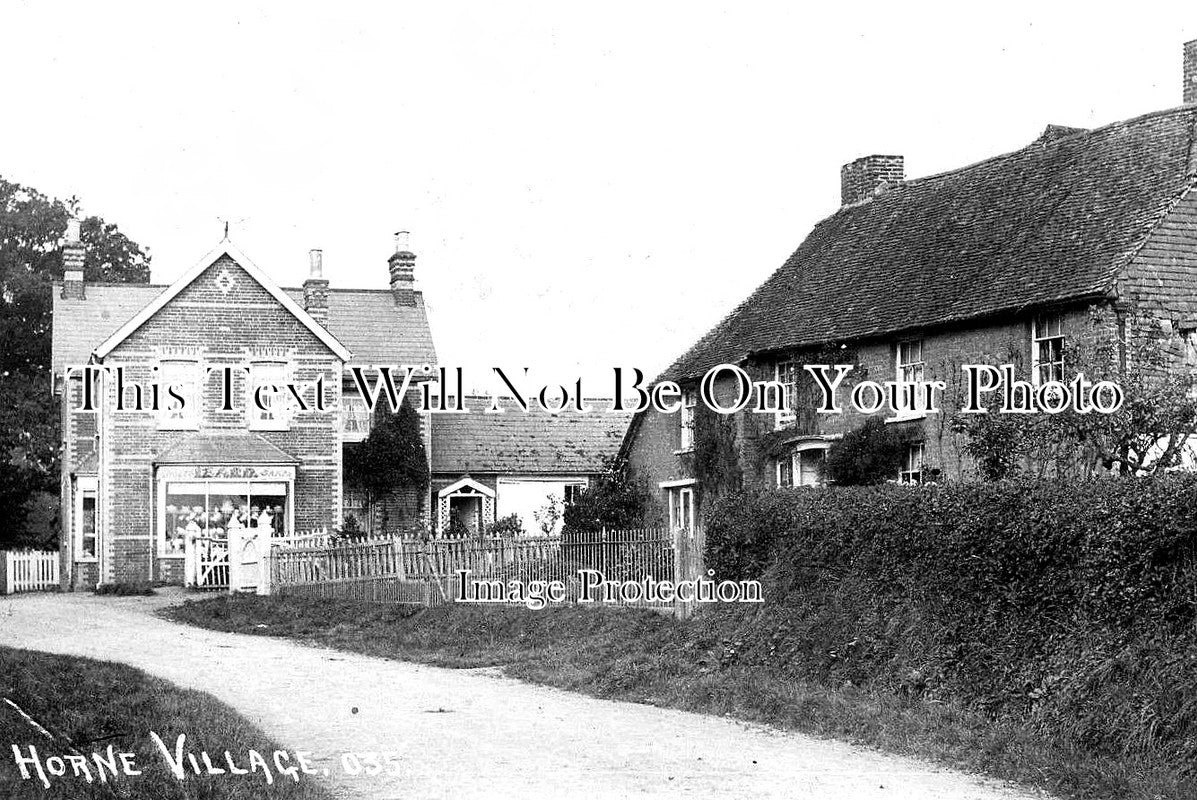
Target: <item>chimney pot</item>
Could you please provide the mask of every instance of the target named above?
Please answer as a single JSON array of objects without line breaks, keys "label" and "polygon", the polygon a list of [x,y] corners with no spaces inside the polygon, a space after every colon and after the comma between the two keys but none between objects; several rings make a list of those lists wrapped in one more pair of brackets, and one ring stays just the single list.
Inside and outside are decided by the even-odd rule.
[{"label": "chimney pot", "polygon": [[323,277],[322,250],[312,248],[309,252],[310,270],[308,279],[303,284],[304,309],[321,325],[327,328],[329,311],[328,307],[329,281]]},{"label": "chimney pot", "polygon": [[1188,104],[1197,104],[1197,39],[1184,44],[1183,69],[1183,103]]},{"label": "chimney pot", "polygon": [[416,259],[415,254],[410,251],[408,243],[408,231],[399,231],[394,235],[395,245],[395,251],[388,260],[391,287],[395,302],[399,305],[415,306],[416,302],[414,286],[414,266]]},{"label": "chimney pot", "polygon": [[85,300],[84,275],[85,248],[81,241],[80,222],[76,216],[70,216],[67,221],[65,239],[63,247],[63,285],[61,295],[63,299]]},{"label": "chimney pot", "polygon": [[904,157],[899,155],[869,155],[844,165],[841,169],[841,200],[843,207],[863,201],[876,195],[887,186],[900,183],[905,179],[904,170]]}]

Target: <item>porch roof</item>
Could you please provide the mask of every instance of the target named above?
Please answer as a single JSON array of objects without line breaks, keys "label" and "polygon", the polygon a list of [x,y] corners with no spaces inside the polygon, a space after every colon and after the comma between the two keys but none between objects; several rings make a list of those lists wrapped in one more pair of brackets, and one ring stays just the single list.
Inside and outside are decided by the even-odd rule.
[{"label": "porch roof", "polygon": [[191,434],[163,452],[155,460],[155,464],[296,464],[298,459],[256,433],[245,431],[205,431]]}]

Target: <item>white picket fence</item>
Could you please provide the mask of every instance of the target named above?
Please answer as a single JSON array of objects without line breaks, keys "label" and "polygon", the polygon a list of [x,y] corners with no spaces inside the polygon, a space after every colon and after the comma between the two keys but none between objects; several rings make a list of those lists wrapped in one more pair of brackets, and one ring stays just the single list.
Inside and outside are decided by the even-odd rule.
[{"label": "white picket fence", "polygon": [[0,593],[9,594],[20,592],[53,590],[59,587],[59,553],[55,551],[21,550],[21,551],[0,551],[0,570],[3,580],[0,586]]}]

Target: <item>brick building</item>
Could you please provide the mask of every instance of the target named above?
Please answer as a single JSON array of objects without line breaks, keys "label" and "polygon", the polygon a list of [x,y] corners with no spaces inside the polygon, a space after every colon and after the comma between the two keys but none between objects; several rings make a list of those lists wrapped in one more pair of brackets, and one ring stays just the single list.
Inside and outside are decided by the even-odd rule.
[{"label": "brick building", "polygon": [[[321,251],[311,252],[310,277],[301,288],[280,289],[227,239],[171,286],[84,283],[78,225],[72,223],[66,240],[64,279],[54,285],[52,349],[53,390],[61,400],[62,442],[61,498],[63,582],[68,589],[114,581],[195,582],[196,553],[215,559],[213,548],[235,528],[284,534],[340,525],[346,499],[342,483],[343,451],[367,435],[371,421],[347,371],[352,365],[435,365],[436,358],[421,293],[414,289],[414,257],[401,239],[389,260],[390,290],[334,289],[324,277]],[[73,368],[88,364],[109,369],[101,378]],[[268,387],[296,385],[299,399]],[[431,452],[428,422],[421,420],[425,446]]]},{"label": "brick building", "polygon": [[[560,511],[604,469],[605,461],[617,453],[631,414],[606,411],[611,401],[590,399],[593,411],[584,414],[568,411],[552,415],[533,401],[526,413],[513,400],[499,401],[504,413],[481,413],[492,404],[489,397],[467,397],[464,405],[473,413],[432,415],[431,422],[435,449],[430,461],[432,476],[431,496],[434,529],[440,534],[477,535],[496,520],[514,514],[520,518],[525,532],[532,535],[543,530],[537,517],[551,501]],[[559,534],[561,526],[558,519],[551,532]]]},{"label": "brick building", "polygon": [[[1025,148],[945,173],[906,181],[902,156],[868,156],[843,166],[841,207],[815,227],[794,253],[769,279],[662,373],[685,390],[680,413],[643,412],[634,417],[622,447],[634,471],[646,478],[673,526],[689,527],[696,514],[695,418],[699,380],[715,365],[737,364],[755,380],[774,381],[784,387],[784,408],[775,414],[737,412],[724,422],[744,481],[761,485],[818,485],[824,480],[821,465],[830,444],[865,420],[850,409],[839,415],[815,414],[805,363],[853,364],[852,380],[909,382],[944,380],[949,410],[965,363],[1015,364],[1020,377],[1035,383],[1061,378],[1066,345],[1112,343],[1126,358],[1126,334],[1145,324],[1164,337],[1179,366],[1191,370],[1197,319],[1197,62],[1197,42],[1189,42],[1184,51],[1184,106],[1089,130],[1052,125]],[[885,421],[906,441],[906,463],[892,478],[905,481],[968,477],[973,467],[942,413],[922,414],[910,409],[889,413]],[[716,382],[716,395],[727,398],[735,387],[730,377]]]}]

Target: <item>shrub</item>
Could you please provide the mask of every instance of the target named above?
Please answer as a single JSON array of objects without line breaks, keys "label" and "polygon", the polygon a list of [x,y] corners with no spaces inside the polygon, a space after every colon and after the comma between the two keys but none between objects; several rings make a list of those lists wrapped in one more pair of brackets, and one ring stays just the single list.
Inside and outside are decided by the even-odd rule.
[{"label": "shrub", "polygon": [[862,426],[845,434],[841,439],[832,444],[827,453],[826,466],[829,479],[835,484],[841,486],[873,485],[895,479],[902,467],[905,454],[906,443],[891,426],[886,425],[880,418],[870,417]]},{"label": "shrub", "polygon": [[487,527],[487,535],[501,537],[511,537],[524,535],[525,531],[521,518],[518,514],[513,513],[498,519]]},{"label": "shrub", "polygon": [[577,499],[565,506],[562,517],[566,532],[593,532],[603,529],[636,528],[644,524],[650,496],[643,486],[633,475],[626,459],[616,457],[607,461],[601,474],[593,480]]},{"label": "shrub", "polygon": [[1193,588],[1197,580],[1197,475],[1163,475],[1149,478],[1097,479],[1084,482],[1026,481],[913,487],[883,486],[731,495],[706,509],[707,558],[720,577],[762,577],[767,604],[745,613],[738,663],[768,665],[802,679],[839,687],[849,682],[910,697],[948,700],[996,717],[1018,717],[1040,732],[1101,752],[1152,752],[1189,765],[1197,758],[1197,608]]}]

